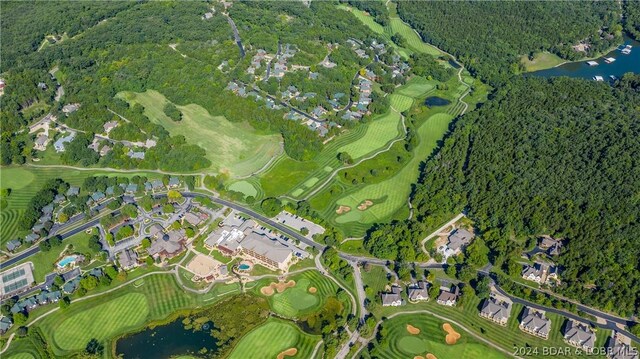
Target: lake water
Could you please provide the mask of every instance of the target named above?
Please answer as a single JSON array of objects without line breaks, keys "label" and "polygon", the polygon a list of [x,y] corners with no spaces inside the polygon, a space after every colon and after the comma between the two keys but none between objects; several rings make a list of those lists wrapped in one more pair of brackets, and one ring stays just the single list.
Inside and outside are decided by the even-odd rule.
[{"label": "lake water", "polygon": [[[185,330],[181,318],[171,323],[150,329],[128,336],[117,341],[116,348],[116,353],[126,359],[163,359],[181,355],[188,355],[198,356],[198,352],[205,347],[209,354],[217,350],[216,340],[210,334],[209,330],[194,331],[190,330]],[[212,326],[211,322],[204,325]]]},{"label": "lake water", "polygon": [[425,105],[430,106],[428,107],[441,106],[445,106],[451,103],[450,102],[450,101],[446,99],[439,97],[436,96],[432,96],[425,99]]},{"label": "lake water", "polygon": [[[640,42],[634,40],[626,36],[624,38],[624,45],[600,58],[592,60],[597,62],[598,66],[589,66],[586,61],[568,63],[554,68],[538,71],[527,74],[529,76],[553,77],[558,76],[578,77],[579,78],[592,79],[596,76],[602,76],[605,81],[610,81],[610,75],[620,78],[624,74],[629,72],[640,73]],[[621,53],[620,49],[627,45],[632,45],[631,53],[627,55]],[[612,63],[608,64],[603,61],[606,57],[611,57],[617,59]]]}]

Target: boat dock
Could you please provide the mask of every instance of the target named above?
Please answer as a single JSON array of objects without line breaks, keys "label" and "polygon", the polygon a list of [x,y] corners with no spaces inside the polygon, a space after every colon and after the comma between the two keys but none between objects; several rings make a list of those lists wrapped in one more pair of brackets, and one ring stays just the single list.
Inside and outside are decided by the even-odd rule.
[{"label": "boat dock", "polygon": [[598,62],[594,61],[587,61],[587,64],[590,66],[597,66],[598,64]]},{"label": "boat dock", "polygon": [[612,57],[607,57],[609,58],[605,58],[604,61],[604,62],[608,64],[612,63],[616,61],[616,59]]},{"label": "boat dock", "polygon": [[601,76],[595,76],[592,78],[596,81],[604,81],[604,78]]}]

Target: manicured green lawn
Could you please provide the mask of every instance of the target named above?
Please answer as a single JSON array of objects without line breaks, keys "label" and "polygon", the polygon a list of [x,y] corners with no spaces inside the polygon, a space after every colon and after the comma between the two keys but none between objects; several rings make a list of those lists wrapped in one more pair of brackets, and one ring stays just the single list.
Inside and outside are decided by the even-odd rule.
[{"label": "manicured green lawn", "polygon": [[300,162],[287,157],[281,160],[268,172],[261,177],[260,183],[267,197],[280,195],[285,193],[304,180],[309,173],[317,169],[317,164],[313,161]]},{"label": "manicured green lawn", "polygon": [[390,95],[390,104],[393,109],[399,112],[403,112],[407,110],[411,107],[413,103],[413,99],[411,97],[399,94],[395,94]]},{"label": "manicured green lawn", "polygon": [[[296,285],[292,288],[288,288],[282,293],[276,293],[271,296],[267,297],[273,311],[285,317],[300,317],[315,311],[322,305],[327,297],[335,296],[338,288],[335,283],[319,274],[316,270],[302,272],[288,279],[296,281]],[[260,289],[263,285],[267,285],[274,280],[270,280],[255,286],[256,293],[260,294]],[[316,288],[316,293],[309,293],[310,286]]]},{"label": "manicured green lawn", "polygon": [[130,293],[100,305],[93,307],[82,312],[69,317],[61,322],[53,334],[53,339],[60,348],[64,350],[78,350],[83,349],[90,340],[94,338],[101,341],[109,338],[117,334],[124,327],[135,327],[143,324],[149,312],[149,307],[146,299],[144,295],[139,293]]},{"label": "manicured green lawn", "polygon": [[355,160],[365,155],[383,147],[390,141],[399,135],[401,118],[399,113],[394,111],[389,112],[374,119],[367,126],[366,134],[361,138],[338,149],[338,152],[346,152]]},{"label": "manicured green lawn", "polygon": [[[417,133],[421,141],[415,150],[416,155],[394,176],[382,182],[364,187],[337,200],[336,205],[343,205],[351,207],[351,211],[346,214],[337,216],[335,220],[338,223],[348,223],[352,222],[367,223],[373,223],[383,221],[390,216],[402,206],[406,205],[406,201],[411,189],[411,185],[416,179],[418,175],[420,162],[436,147],[437,141],[441,139],[448,129],[448,125],[452,118],[448,114],[439,113],[431,116],[419,128]],[[357,206],[367,200],[377,203],[363,211],[358,210]]]},{"label": "manicured green lawn", "polygon": [[531,72],[551,68],[566,61],[556,55],[548,52],[539,52],[534,54],[533,60],[529,60],[528,56],[522,56],[521,62],[524,66],[526,71]]},{"label": "manicured green lawn", "polygon": [[408,96],[413,98],[417,98],[423,96],[435,87],[434,83],[438,83],[435,81],[430,81],[422,77],[414,76],[404,85],[398,88],[395,93],[402,95]]},{"label": "manicured green lawn", "polygon": [[272,158],[280,153],[281,149],[280,144],[282,138],[278,135],[268,135],[259,133],[247,123],[232,123],[222,116],[213,116],[200,106],[192,104],[177,107],[183,114],[183,121],[176,122],[168,118],[164,113],[163,108],[168,101],[160,92],[149,90],[143,93],[123,92],[116,95],[132,103],[139,103],[145,107],[145,112],[151,120],[162,125],[173,135],[184,135],[188,142],[196,144],[205,149],[207,158],[212,161],[212,169],[221,172],[228,172],[235,176],[241,176],[250,174],[262,168]]},{"label": "manicured green lawn", "polygon": [[251,196],[255,197],[258,193],[257,189],[255,188],[253,184],[248,181],[244,180],[240,180],[242,181],[235,182],[231,184],[228,188],[230,190],[243,193],[246,196]]},{"label": "manicured green lawn", "polygon": [[286,358],[310,358],[319,337],[304,333],[294,325],[288,322],[274,318],[269,318],[266,323],[250,332],[241,340],[231,353],[229,359],[264,358],[275,358],[281,352],[291,348],[297,348],[297,355]]},{"label": "manicured green lawn", "polygon": [[[383,329],[387,331],[389,345],[385,348],[376,349],[375,353],[380,357],[389,358],[411,358],[417,355],[424,356],[428,353],[434,354],[438,358],[466,358],[473,359],[477,358],[490,359],[507,358],[508,356],[478,341],[454,325],[454,329],[462,335],[455,345],[446,344],[445,339],[446,333],[442,328],[444,321],[427,314],[409,314],[398,316],[383,322]],[[407,323],[419,329],[420,333],[416,335],[409,334],[407,330]]]},{"label": "manicured green lawn", "polygon": [[106,295],[79,302],[72,301],[71,306],[65,311],[58,310],[35,324],[42,329],[49,343],[56,354],[60,356],[66,355],[73,351],[84,348],[90,339],[95,338],[104,342],[114,337],[139,328],[151,321],[163,319],[178,310],[192,308],[201,303],[210,304],[214,301],[204,302],[206,296],[196,296],[186,292],[176,284],[174,274],[158,274],[145,277],[143,282],[138,287],[131,284]]},{"label": "manicured green lawn", "polygon": [[397,33],[401,34],[407,41],[409,49],[415,52],[429,54],[433,56],[438,56],[443,53],[435,47],[428,44],[424,43],[418,34],[407,24],[403,23],[401,19],[397,17],[390,18],[391,34]]}]

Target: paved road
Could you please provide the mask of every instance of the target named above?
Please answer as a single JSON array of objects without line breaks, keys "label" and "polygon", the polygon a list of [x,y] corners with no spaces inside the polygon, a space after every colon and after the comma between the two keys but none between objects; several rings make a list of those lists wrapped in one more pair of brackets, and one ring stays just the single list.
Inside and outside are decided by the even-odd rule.
[{"label": "paved road", "polygon": [[[1,263],[0,264],[0,270],[10,266],[14,264],[40,252],[39,246],[36,246],[24,251],[17,255]],[[63,240],[68,238],[87,229],[97,225],[99,222],[100,218],[96,218],[80,226],[65,233],[60,235],[61,239]],[[78,219],[73,222],[74,224],[84,218],[84,214],[80,214],[81,218]],[[57,228],[58,232],[62,230],[67,226]],[[119,211],[112,212],[117,215]]]},{"label": "paved road", "polygon": [[[627,336],[636,342],[640,342],[640,338],[623,329],[619,328],[616,324],[621,324],[627,326],[635,324],[631,321],[630,321],[600,312],[594,309],[581,305],[577,305],[578,309],[584,312],[604,319],[606,323],[591,322],[592,325],[602,328],[617,331]],[[578,315],[567,311],[534,303],[507,293],[494,282],[493,285],[496,291],[502,295],[509,298],[514,302],[541,310],[553,313],[572,319],[583,322],[587,321]]]}]

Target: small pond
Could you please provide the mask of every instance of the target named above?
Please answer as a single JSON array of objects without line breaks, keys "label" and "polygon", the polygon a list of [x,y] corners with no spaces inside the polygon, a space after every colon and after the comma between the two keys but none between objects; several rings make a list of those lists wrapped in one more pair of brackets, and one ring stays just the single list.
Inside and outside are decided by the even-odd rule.
[{"label": "small pond", "polygon": [[434,96],[432,96],[425,99],[425,105],[430,106],[428,107],[441,106],[445,106],[450,104],[451,102],[448,100],[440,97]]},{"label": "small pond", "polygon": [[156,327],[152,329],[148,328],[141,332],[119,339],[116,344],[116,353],[126,359],[162,359],[187,354],[195,356],[204,348],[210,353],[214,352],[218,349],[216,344],[216,340],[210,335],[210,328],[212,328],[212,323],[206,323],[200,331],[185,330],[181,318],[171,323],[166,325]]}]

